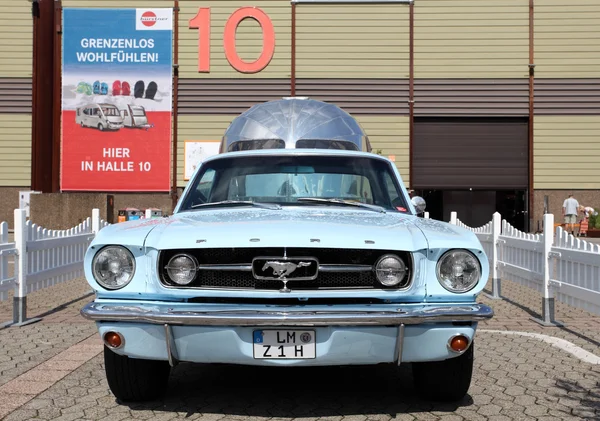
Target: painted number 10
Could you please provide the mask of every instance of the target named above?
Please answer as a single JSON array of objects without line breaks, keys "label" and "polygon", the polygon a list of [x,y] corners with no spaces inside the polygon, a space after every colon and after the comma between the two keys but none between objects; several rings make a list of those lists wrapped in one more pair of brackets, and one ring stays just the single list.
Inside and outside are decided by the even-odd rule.
[{"label": "painted number 10", "polygon": [[[270,18],[261,9],[253,7],[243,7],[236,10],[228,19],[225,25],[223,37],[225,56],[231,66],[238,71],[242,73],[257,73],[264,69],[269,63],[273,57],[275,46],[275,36],[273,24]],[[260,25],[263,35],[263,46],[261,54],[255,61],[249,62],[243,61],[239,56],[236,49],[236,32],[239,25],[243,20],[248,18],[254,19]],[[210,8],[199,8],[197,15],[189,21],[189,29],[198,29],[198,72],[206,73],[210,72]]]}]

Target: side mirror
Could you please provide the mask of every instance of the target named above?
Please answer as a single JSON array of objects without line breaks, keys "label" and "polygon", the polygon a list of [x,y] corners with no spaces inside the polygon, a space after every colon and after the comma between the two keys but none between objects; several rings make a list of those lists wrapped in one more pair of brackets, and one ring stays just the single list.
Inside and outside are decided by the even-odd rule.
[{"label": "side mirror", "polygon": [[411,198],[411,201],[413,205],[416,209],[417,213],[420,214],[424,212],[426,207],[426,203],[424,199],[419,196],[415,196]]}]

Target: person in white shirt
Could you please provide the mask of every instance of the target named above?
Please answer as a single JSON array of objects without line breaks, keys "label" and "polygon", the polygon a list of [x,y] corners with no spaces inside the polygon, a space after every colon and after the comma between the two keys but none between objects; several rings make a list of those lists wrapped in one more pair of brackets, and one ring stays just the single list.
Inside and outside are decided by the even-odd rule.
[{"label": "person in white shirt", "polygon": [[574,236],[574,225],[576,222],[578,211],[580,207],[579,203],[573,196],[573,194],[569,194],[568,198],[564,200],[563,207],[563,213],[564,219],[566,226],[566,230],[571,232]]}]

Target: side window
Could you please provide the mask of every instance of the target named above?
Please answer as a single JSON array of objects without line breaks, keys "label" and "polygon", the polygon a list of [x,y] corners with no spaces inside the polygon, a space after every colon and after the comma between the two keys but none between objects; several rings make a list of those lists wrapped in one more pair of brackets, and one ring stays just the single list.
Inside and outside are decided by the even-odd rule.
[{"label": "side window", "polygon": [[389,203],[398,210],[406,212],[407,211],[407,207],[405,199],[401,196],[401,192],[398,191],[395,185],[394,181],[387,171],[383,176],[386,187],[387,193],[389,197]]},{"label": "side window", "polygon": [[205,203],[210,200],[210,195],[213,185],[214,176],[215,172],[213,169],[207,169],[202,176],[197,186],[194,196],[193,204]]}]

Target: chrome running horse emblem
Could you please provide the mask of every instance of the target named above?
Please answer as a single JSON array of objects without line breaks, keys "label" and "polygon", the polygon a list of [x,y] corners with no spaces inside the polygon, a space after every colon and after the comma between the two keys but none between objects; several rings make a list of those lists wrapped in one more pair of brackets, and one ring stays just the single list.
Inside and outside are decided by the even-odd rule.
[{"label": "chrome running horse emblem", "polygon": [[288,261],[266,261],[262,269],[263,272],[269,268],[273,268],[273,273],[277,278],[283,282],[283,287],[279,292],[290,292],[291,290],[287,288],[288,276],[295,271],[298,267],[309,267],[311,264],[311,262],[301,262],[295,263]]},{"label": "chrome running horse emblem", "polygon": [[298,263],[274,261],[267,261],[264,265],[262,269],[263,272],[270,267],[273,269],[273,273],[279,278],[277,279],[282,279],[294,272],[298,267],[306,267],[310,266],[311,262],[298,262]]}]

